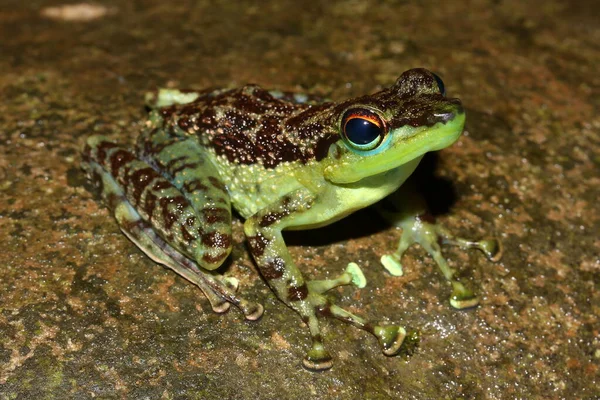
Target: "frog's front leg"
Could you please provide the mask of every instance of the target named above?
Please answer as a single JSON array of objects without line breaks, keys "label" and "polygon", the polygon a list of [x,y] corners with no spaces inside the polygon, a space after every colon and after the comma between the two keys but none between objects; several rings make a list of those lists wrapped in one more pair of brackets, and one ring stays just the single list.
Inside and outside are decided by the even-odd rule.
[{"label": "frog's front leg", "polygon": [[284,228],[294,226],[295,218],[310,211],[316,199],[307,189],[301,189],[291,193],[255,214],[247,220],[244,227],[249,243],[251,252],[263,276],[279,298],[287,305],[299,313],[309,329],[312,340],[312,345],[303,361],[303,365],[309,370],[324,370],[332,367],[332,359],[323,344],[317,315],[332,316],[366,331],[377,337],[385,355],[392,356],[399,352],[406,333],[403,327],[395,326],[379,326],[349,312],[334,304],[324,296],[325,292],[335,287],[352,283],[360,287],[362,274],[355,264],[351,263],[346,271],[338,279],[306,281],[302,274],[292,259],[283,240],[281,232]]},{"label": "frog's front leg", "polygon": [[479,305],[479,298],[456,278],[454,269],[449,266],[441,251],[441,244],[455,245],[464,249],[475,248],[481,251],[492,261],[498,261],[502,255],[500,242],[493,238],[475,241],[455,236],[447,229],[441,225],[436,223],[434,217],[427,212],[424,199],[411,188],[403,187],[378,204],[377,211],[395,226],[402,228],[402,234],[396,252],[381,257],[382,264],[392,275],[397,276],[403,275],[401,259],[405,251],[413,244],[418,243],[430,254],[441,270],[444,276],[451,284],[453,289],[450,299],[451,306],[458,309],[473,307]]}]

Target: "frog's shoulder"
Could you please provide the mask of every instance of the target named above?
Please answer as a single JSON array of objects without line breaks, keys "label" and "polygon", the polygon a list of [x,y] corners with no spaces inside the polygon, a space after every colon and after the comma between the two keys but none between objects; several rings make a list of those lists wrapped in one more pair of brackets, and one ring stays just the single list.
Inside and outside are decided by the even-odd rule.
[{"label": "frog's shoulder", "polygon": [[318,97],[278,91],[268,91],[252,83],[239,88],[233,89],[222,89],[203,92],[194,101],[184,104],[175,104],[158,109],[167,128],[177,128],[186,134],[195,136],[204,147],[214,150],[216,155],[225,157],[232,164],[261,164],[266,168],[273,168],[284,162],[299,162],[304,164],[310,161],[324,159],[330,144],[340,139],[337,131],[332,127],[331,118],[332,102],[319,103]]}]

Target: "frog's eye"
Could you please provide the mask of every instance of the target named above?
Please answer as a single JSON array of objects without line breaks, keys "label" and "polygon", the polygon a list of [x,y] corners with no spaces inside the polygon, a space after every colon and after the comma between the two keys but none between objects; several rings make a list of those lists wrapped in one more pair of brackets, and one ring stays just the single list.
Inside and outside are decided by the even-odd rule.
[{"label": "frog's eye", "polygon": [[442,96],[445,96],[446,94],[445,88],[444,84],[442,80],[439,76],[434,73],[431,73],[433,76],[437,84],[439,91]]},{"label": "frog's eye", "polygon": [[372,150],[378,147],[383,141],[387,132],[386,126],[380,116],[370,110],[360,109],[353,109],[346,112],[342,118],[341,127],[342,134],[345,140],[353,149],[365,151]]}]

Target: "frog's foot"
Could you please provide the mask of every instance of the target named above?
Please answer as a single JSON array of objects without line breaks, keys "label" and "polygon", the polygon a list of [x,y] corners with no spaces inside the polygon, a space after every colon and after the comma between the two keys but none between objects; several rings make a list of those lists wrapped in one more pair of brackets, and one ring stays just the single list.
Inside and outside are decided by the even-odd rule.
[{"label": "frog's foot", "polygon": [[311,347],[303,361],[304,367],[310,370],[325,370],[331,368],[333,364],[331,356],[323,344],[317,315],[324,316],[331,316],[371,333],[377,338],[385,355],[392,356],[398,354],[406,334],[404,328],[397,326],[382,326],[374,325],[366,320],[349,312],[334,304],[325,297],[324,293],[336,287],[346,285],[353,285],[362,289],[366,284],[366,280],[359,266],[354,263],[349,263],[344,273],[334,279],[306,281],[306,293],[305,299],[298,299],[304,295],[299,292],[296,297],[289,299],[291,306],[301,314],[304,322],[308,325],[312,341]]},{"label": "frog's foot", "polygon": [[324,280],[312,280],[307,282],[308,289],[314,293],[321,294],[336,287],[347,285],[353,285],[359,288],[364,288],[366,285],[366,279],[360,267],[356,263],[352,262],[348,264],[348,265],[345,271],[339,276],[337,278]]},{"label": "frog's foot", "polygon": [[226,278],[206,272],[199,268],[197,264],[174,249],[161,238],[150,228],[144,226],[144,222],[140,220],[134,224],[128,225],[127,230],[121,225],[122,231],[141,249],[153,260],[170,268],[200,288],[207,298],[214,312],[219,313],[226,313],[232,304],[239,308],[247,320],[257,320],[262,316],[264,309],[261,304],[248,301],[236,294],[238,283],[235,278]]},{"label": "frog's foot", "polygon": [[309,293],[306,300],[298,303],[294,307],[302,316],[304,322],[308,325],[311,336],[312,344],[303,361],[303,366],[308,369],[317,371],[331,368],[333,363],[330,355],[324,346],[322,341],[317,314],[321,316],[331,316],[368,332],[376,337],[382,349],[383,354],[387,356],[395,356],[400,352],[406,333],[403,327],[393,325],[387,326],[374,325],[363,318],[353,314],[334,304],[323,295],[317,292],[311,292],[310,288],[313,287],[315,282],[318,286],[322,281],[314,281],[306,283],[309,288]]},{"label": "frog's foot", "polygon": [[479,298],[455,277],[455,271],[448,264],[441,252],[440,244],[446,244],[455,245],[465,249],[475,248],[481,250],[491,262],[499,260],[502,254],[500,242],[492,238],[474,241],[452,235],[446,228],[435,223],[434,219],[426,215],[415,216],[409,215],[400,219],[396,219],[395,223],[402,228],[403,232],[397,249],[394,253],[382,256],[381,261],[386,270],[396,277],[403,274],[401,259],[405,251],[414,243],[418,243],[431,255],[441,270],[446,279],[451,283],[453,289],[450,299],[451,306],[458,309],[464,309],[479,305]]}]

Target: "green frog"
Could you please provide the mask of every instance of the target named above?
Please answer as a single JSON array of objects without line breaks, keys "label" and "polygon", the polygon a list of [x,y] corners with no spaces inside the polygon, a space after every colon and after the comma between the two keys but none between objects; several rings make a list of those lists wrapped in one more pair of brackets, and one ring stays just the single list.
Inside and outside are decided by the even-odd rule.
[{"label": "green frog", "polygon": [[397,355],[407,334],[403,326],[378,324],[344,310],[324,294],[329,290],[345,284],[363,288],[366,282],[359,265],[352,263],[335,279],[307,279],[293,260],[282,237],[282,230],[305,230],[327,225],[386,198],[387,205],[378,209],[390,222],[404,229],[397,250],[380,258],[382,264],[391,275],[402,275],[401,256],[412,243],[419,243],[429,252],[452,287],[451,306],[461,309],[478,305],[478,297],[457,279],[441,253],[440,242],[482,250],[489,259],[496,260],[500,254],[499,243],[494,239],[474,241],[456,237],[432,220],[414,197],[399,190],[426,152],[443,149],[456,141],[462,133],[466,115],[459,99],[446,97],[441,78],[425,69],[412,69],[403,73],[392,86],[373,94],[338,102],[323,101],[311,96],[263,89],[253,84],[241,88],[199,91],[163,89],[146,97],[151,110],[149,119],[134,148],[127,149],[101,136],[89,137],[83,153],[83,165],[90,178],[100,187],[103,200],[111,210],[124,234],[154,261],[172,269],[201,289],[217,314],[227,311],[231,304],[239,308],[247,320],[257,320],[263,313],[263,307],[238,295],[238,282],[214,272],[228,256],[233,244],[231,230],[232,206],[244,219],[244,230],[251,253],[263,278],[279,299],[299,314],[309,330],[312,343],[302,363],[309,370],[325,370],[333,365],[332,359],[322,340],[320,318],[332,316],[373,334],[387,357]]}]

